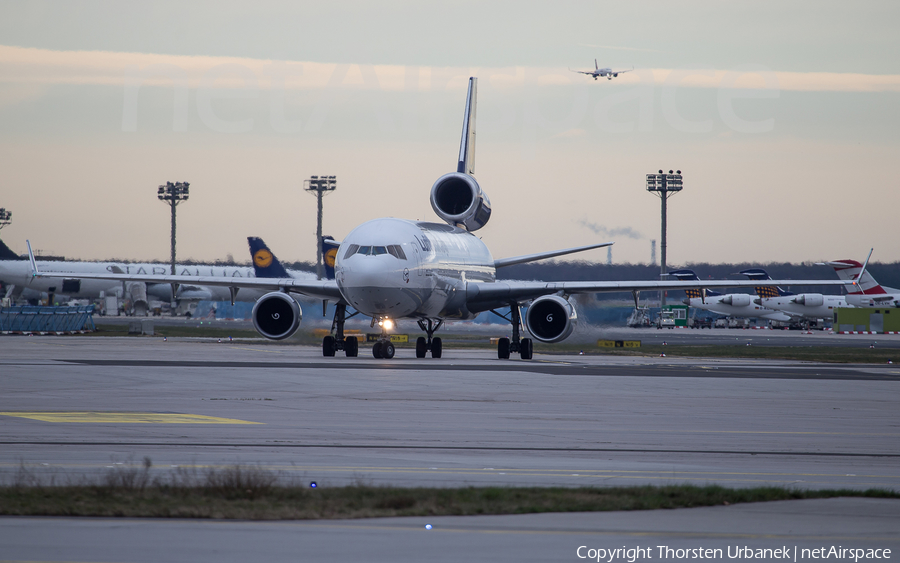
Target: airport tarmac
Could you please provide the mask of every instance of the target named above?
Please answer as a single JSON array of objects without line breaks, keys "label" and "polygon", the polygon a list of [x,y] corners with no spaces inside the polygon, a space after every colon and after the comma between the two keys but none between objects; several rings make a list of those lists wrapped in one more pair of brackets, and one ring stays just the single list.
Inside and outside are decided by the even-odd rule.
[{"label": "airport tarmac", "polygon": [[[256,561],[275,563],[354,561],[393,563],[409,561],[460,562],[501,561],[529,562],[597,560],[597,549],[605,550],[599,561],[637,561],[703,558],[723,561],[733,559],[813,561],[812,550],[825,549],[818,559],[832,549],[860,549],[884,559],[895,557],[900,547],[900,501],[883,499],[836,498],[655,511],[538,514],[493,516],[385,518],[362,520],[251,522],[240,521],[98,518],[0,518],[0,561],[111,561],[132,563],[213,561],[221,563]],[[769,549],[771,555],[758,558],[759,550]],[[623,549],[609,556],[605,551]]]},{"label": "airport tarmac", "polygon": [[[153,474],[244,464],[277,471],[285,482],[329,487],[356,483],[409,486],[717,484],[733,487],[776,485],[803,488],[900,488],[900,430],[897,415],[900,369],[890,365],[839,365],[781,361],[599,356],[536,356],[534,361],[498,361],[492,351],[445,349],[444,359],[416,359],[404,349],[392,361],[376,360],[364,349],[360,358],[322,358],[319,348],[194,339],[0,336],[0,478],[10,483],[21,469],[61,484],[141,464],[145,455],[153,461]],[[660,558],[659,545],[674,549],[721,548],[723,561],[729,548],[796,549],[830,547],[900,550],[900,500],[845,498],[659,511],[289,522],[253,522],[78,518],[0,518],[0,561],[353,561],[578,561],[592,549],[651,547],[642,560]]]},{"label": "airport tarmac", "polygon": [[374,360],[365,348],[359,358],[322,358],[318,348],[156,338],[2,337],[0,343],[3,390],[0,403],[0,472],[9,479],[21,464],[43,475],[68,476],[95,475],[149,458],[160,475],[176,466],[256,465],[281,472],[284,479],[330,486],[357,483],[415,486],[559,485],[563,486],[689,483],[734,486],[781,485],[808,488],[900,488],[900,428],[897,420],[900,368],[893,365],[845,365],[779,361],[636,357],[536,355],[535,361],[498,361],[491,350],[447,350],[443,359],[413,359],[411,350],[401,350],[392,361]]},{"label": "airport tarmac", "polygon": [[[884,348],[900,348],[900,334],[836,334],[830,331],[814,330],[810,331],[758,328],[734,329],[721,328],[711,329],[687,329],[630,328],[622,326],[596,326],[581,321],[577,326],[575,332],[566,342],[583,344],[587,347],[595,346],[598,339],[626,340],[639,340],[646,345],[669,344],[714,345],[797,346],[855,347],[868,348],[871,344]],[[189,319],[181,317],[104,317],[94,316],[96,324],[126,325],[135,321],[147,320],[159,327],[169,326],[242,330],[254,330],[253,322],[246,320],[204,319]],[[493,337],[511,336],[509,324],[456,322],[449,321],[443,326],[439,334],[447,342],[452,342],[461,335],[468,339],[474,336],[484,337],[486,341]],[[300,330],[331,329],[331,320],[307,312]],[[411,339],[424,334],[412,321],[400,320],[394,333],[408,334]],[[363,333],[376,332],[367,322],[354,320],[347,323],[347,328],[359,330]]]}]

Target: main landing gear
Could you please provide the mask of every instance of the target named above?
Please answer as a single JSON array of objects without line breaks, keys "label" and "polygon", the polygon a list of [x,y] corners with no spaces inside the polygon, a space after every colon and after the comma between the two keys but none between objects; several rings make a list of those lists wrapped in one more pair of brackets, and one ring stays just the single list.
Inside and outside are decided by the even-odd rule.
[{"label": "main landing gear", "polygon": [[433,338],[433,334],[442,326],[443,320],[434,321],[431,319],[422,319],[418,320],[419,327],[427,333],[427,338],[423,337],[418,337],[416,343],[416,358],[425,358],[428,351],[431,351],[432,358],[441,358],[442,354],[442,341],[440,337]]},{"label": "main landing gear", "polygon": [[344,337],[344,326],[345,320],[359,313],[355,312],[347,317],[346,312],[346,305],[340,303],[336,305],[334,318],[331,331],[335,336],[329,335],[324,337],[322,347],[324,357],[331,357],[335,356],[337,351],[344,351],[347,357],[358,357],[358,341],[356,337]]},{"label": "main landing gear", "polygon": [[500,338],[498,342],[498,359],[509,359],[511,353],[519,353],[521,359],[526,360],[532,359],[533,355],[533,350],[532,339],[528,338],[520,338],[521,313],[517,302],[510,302],[510,316],[508,317],[499,313],[494,310],[490,310],[495,314],[509,321],[512,326],[512,339],[506,338]]}]

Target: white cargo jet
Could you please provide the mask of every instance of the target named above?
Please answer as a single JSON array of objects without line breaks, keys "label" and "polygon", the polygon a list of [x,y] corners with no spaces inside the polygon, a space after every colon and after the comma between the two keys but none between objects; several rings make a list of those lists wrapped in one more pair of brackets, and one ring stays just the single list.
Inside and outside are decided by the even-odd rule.
[{"label": "white cargo jet", "polygon": [[[496,281],[497,268],[608,246],[610,242],[496,260],[475,232],[487,223],[493,212],[488,198],[474,177],[476,78],[470,78],[463,122],[462,138],[456,171],[440,176],[431,188],[430,205],[444,223],[385,218],[372,220],[357,227],[340,243],[335,262],[336,279],[315,281],[284,278],[227,280],[201,276],[193,280],[196,284],[271,290],[255,303],[252,316],[257,331],[269,339],[286,339],[298,329],[303,312],[291,293],[336,302],[332,334],[323,338],[323,356],[332,356],[341,349],[350,357],[358,355],[358,340],[344,336],[344,322],[358,313],[383,326],[382,338],[371,348],[375,358],[392,358],[395,351],[386,331],[395,319],[414,318],[427,336],[417,338],[415,355],[421,359],[430,351],[433,358],[442,357],[442,339],[433,336],[446,319],[471,320],[483,311],[492,311],[508,320],[512,326],[511,338],[501,338],[498,343],[498,358],[505,359],[517,352],[523,360],[532,358],[532,339],[555,343],[571,335],[578,319],[570,295],[603,292],[631,292],[636,296],[639,291],[718,287],[753,287],[760,281],[600,281],[578,282]],[[165,283],[182,281],[178,276],[120,275],[109,274],[80,277]],[[791,283],[838,285],[847,283],[837,280]],[[522,320],[531,338],[521,338]],[[519,306],[530,303],[523,320]],[[502,315],[496,310],[510,306],[509,316]],[[348,306],[357,311],[347,315]]]},{"label": "white cargo jet", "polygon": [[596,58],[595,61],[595,71],[581,71],[569,69],[570,71],[583,74],[590,75],[596,80],[600,77],[605,77],[609,80],[617,76],[621,73],[629,72],[635,70],[633,69],[614,71],[610,68],[601,68],[600,69]]}]

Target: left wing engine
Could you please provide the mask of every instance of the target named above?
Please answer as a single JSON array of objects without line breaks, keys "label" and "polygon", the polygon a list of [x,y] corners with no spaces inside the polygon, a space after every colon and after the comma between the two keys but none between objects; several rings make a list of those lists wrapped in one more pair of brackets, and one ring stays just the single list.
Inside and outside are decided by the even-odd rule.
[{"label": "left wing engine", "polygon": [[529,306],[525,315],[525,324],[528,331],[535,339],[542,342],[551,343],[559,342],[569,337],[577,326],[577,316],[575,308],[567,299],[556,295],[539,297]]}]

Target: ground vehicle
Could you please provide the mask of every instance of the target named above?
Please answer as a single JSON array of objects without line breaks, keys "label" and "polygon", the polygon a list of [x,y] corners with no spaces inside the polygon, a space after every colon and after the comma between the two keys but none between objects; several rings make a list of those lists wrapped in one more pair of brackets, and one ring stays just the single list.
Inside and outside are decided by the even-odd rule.
[{"label": "ground vehicle", "polygon": [[666,328],[673,329],[675,326],[675,312],[671,310],[663,310],[662,312],[661,310],[657,319],[656,325],[658,329]]},{"label": "ground vehicle", "polygon": [[705,328],[712,329],[714,321],[711,317],[697,317],[690,319],[689,324],[690,328],[694,328],[701,329]]}]

